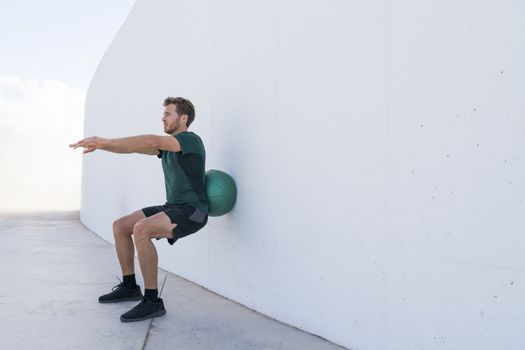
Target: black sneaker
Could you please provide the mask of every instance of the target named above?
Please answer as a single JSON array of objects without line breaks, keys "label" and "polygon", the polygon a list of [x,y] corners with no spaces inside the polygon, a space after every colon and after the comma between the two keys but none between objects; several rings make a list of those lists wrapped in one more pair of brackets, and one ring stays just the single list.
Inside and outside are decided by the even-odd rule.
[{"label": "black sneaker", "polygon": [[151,318],[165,315],[166,311],[164,307],[163,301],[160,297],[156,303],[147,298],[143,298],[141,302],[129,311],[121,315],[120,320],[123,322],[131,322],[145,320]]},{"label": "black sneaker", "polygon": [[112,303],[124,301],[135,301],[140,300],[143,296],[139,286],[137,285],[132,289],[125,287],[123,283],[122,283],[112,288],[112,292],[106,294],[99,297],[99,303]]}]

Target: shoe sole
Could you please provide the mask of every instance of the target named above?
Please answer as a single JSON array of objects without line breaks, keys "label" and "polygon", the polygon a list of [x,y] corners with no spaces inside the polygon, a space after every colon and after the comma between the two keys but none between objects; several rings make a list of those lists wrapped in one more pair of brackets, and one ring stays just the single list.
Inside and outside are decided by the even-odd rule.
[{"label": "shoe sole", "polygon": [[113,303],[125,301],[138,301],[142,299],[144,297],[141,295],[138,296],[128,297],[117,299],[99,300],[99,303]]},{"label": "shoe sole", "polygon": [[132,322],[146,320],[151,318],[158,317],[162,316],[166,314],[166,310],[164,309],[159,311],[140,318],[123,318],[122,315],[120,319],[122,323],[123,322]]}]

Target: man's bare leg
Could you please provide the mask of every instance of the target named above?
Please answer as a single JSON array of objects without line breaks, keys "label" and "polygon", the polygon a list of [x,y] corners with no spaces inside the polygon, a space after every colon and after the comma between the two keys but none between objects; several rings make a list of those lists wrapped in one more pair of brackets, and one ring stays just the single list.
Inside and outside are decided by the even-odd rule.
[{"label": "man's bare leg", "polygon": [[169,218],[165,213],[162,212],[139,221],[134,227],[134,237],[140,265],[144,280],[145,288],[148,289],[158,289],[158,279],[157,275],[158,267],[158,257],[156,249],[152,241],[151,240],[155,238],[173,238],[173,234],[172,231],[176,224],[172,224]]},{"label": "man's bare leg", "polygon": [[143,296],[138,285],[136,284],[134,272],[134,248],[132,236],[133,232],[133,228],[137,222],[145,218],[145,216],[142,211],[136,211],[115,221],[113,225],[115,244],[116,249],[123,276],[123,282],[110,292],[99,297],[99,303],[111,303],[123,301],[134,301],[141,300]]},{"label": "man's bare leg", "polygon": [[134,274],[134,246],[132,236],[134,227],[136,223],[145,218],[144,213],[140,210],[120,218],[113,223],[113,230],[115,242],[115,246],[118,258],[121,268],[123,276]]},{"label": "man's bare leg", "polygon": [[145,285],[145,290],[144,297],[140,303],[126,313],[122,314],[120,318],[122,322],[128,322],[139,321],[154,317],[165,315],[166,313],[162,299],[158,297],[158,283],[157,279],[158,263],[158,257],[156,249],[151,240],[154,238],[173,238],[172,230],[176,225],[172,224],[168,216],[162,212],[136,222],[133,231],[134,241],[137,251]]}]

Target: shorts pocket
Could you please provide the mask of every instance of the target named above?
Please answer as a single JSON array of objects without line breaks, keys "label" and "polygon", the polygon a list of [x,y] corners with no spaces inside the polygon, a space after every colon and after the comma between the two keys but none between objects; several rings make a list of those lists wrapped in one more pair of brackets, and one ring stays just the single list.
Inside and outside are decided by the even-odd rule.
[{"label": "shorts pocket", "polygon": [[203,223],[205,221],[207,214],[203,211],[198,208],[195,208],[195,210],[191,216],[189,216],[189,220],[199,223]]}]

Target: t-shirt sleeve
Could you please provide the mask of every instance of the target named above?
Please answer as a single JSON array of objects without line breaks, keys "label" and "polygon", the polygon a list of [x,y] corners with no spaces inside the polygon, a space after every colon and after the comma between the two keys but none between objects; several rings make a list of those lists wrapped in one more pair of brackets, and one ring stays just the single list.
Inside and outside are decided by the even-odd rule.
[{"label": "t-shirt sleeve", "polygon": [[199,139],[195,134],[187,132],[183,132],[173,136],[177,139],[181,146],[181,151],[183,155],[188,154],[199,154],[200,147],[199,146]]}]

